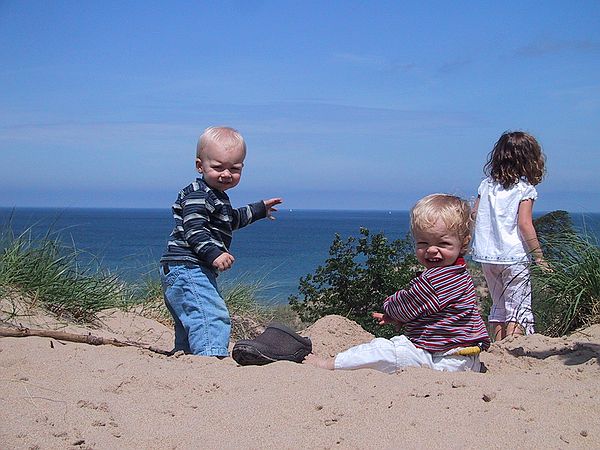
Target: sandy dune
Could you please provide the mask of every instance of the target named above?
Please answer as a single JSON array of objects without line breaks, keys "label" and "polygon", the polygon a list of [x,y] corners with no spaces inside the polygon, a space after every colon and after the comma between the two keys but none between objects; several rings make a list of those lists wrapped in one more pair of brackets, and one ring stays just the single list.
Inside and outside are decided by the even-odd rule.
[{"label": "sandy dune", "polygon": [[[121,449],[228,448],[451,448],[600,448],[600,324],[563,339],[552,339],[539,335],[510,339],[495,345],[481,357],[489,372],[450,374],[415,368],[390,375],[368,370],[349,372],[330,372],[290,362],[280,362],[261,367],[240,367],[231,359],[220,360],[192,356],[168,357],[135,347],[95,346],[37,337],[0,337],[1,402],[0,447],[20,449],[73,448]],[[2,322],[40,328],[48,328],[142,342],[169,350],[173,332],[157,322],[129,313],[110,311],[103,315],[103,327],[93,330],[62,323],[35,310],[27,317],[11,318],[3,312]],[[370,338],[369,334],[353,322],[338,316],[326,316],[304,332],[312,338],[315,354],[329,355]]]}]

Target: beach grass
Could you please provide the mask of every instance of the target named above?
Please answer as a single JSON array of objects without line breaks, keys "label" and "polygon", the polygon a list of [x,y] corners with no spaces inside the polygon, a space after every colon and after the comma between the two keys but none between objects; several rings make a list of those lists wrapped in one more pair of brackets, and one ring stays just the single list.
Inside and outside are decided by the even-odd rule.
[{"label": "beach grass", "polygon": [[120,307],[131,301],[131,292],[116,274],[103,270],[92,264],[80,265],[79,260],[80,252],[73,246],[65,245],[59,238],[48,233],[42,237],[34,237],[31,227],[16,236],[11,228],[8,227],[2,230],[0,237],[0,294],[5,295],[17,292],[56,315],[79,323],[94,322],[97,312],[112,307]]},{"label": "beach grass", "polygon": [[533,267],[533,309],[536,316],[537,331],[543,334],[551,336],[561,336],[569,333],[579,328],[588,326],[600,322],[600,248],[594,238],[586,234],[568,233],[550,235],[543,243],[544,251],[551,270],[547,271]]}]

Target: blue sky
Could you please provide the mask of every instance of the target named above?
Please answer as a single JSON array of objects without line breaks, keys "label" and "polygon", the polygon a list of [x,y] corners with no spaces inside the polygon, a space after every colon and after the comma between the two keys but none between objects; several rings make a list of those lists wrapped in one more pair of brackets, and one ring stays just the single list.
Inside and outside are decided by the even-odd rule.
[{"label": "blue sky", "polygon": [[169,207],[178,190],[194,178],[194,155],[197,136],[209,125],[227,124],[242,131],[249,148],[242,182],[229,193],[235,205],[281,195],[287,208],[407,209],[420,197],[431,192],[449,192],[468,197],[476,194],[486,156],[502,131],[521,128],[537,136],[548,156],[548,176],[538,189],[540,196],[535,209],[600,212],[600,1],[411,2],[389,1],[28,1],[1,0],[0,11],[0,206]]}]

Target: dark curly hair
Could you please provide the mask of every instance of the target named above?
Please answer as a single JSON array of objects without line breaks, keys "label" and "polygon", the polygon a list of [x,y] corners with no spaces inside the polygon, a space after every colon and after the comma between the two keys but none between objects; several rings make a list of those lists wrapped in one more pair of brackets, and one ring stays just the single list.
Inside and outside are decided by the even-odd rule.
[{"label": "dark curly hair", "polygon": [[521,178],[525,178],[530,184],[535,185],[539,184],[542,180],[545,174],[545,156],[540,145],[532,135],[522,131],[508,131],[503,133],[488,156],[488,159],[484,167],[485,174],[502,185],[506,189],[516,184]]}]

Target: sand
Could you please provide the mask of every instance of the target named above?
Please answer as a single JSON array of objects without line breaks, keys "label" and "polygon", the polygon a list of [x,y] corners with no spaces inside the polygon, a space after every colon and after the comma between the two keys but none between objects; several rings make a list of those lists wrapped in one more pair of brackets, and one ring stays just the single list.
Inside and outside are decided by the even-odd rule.
[{"label": "sand", "polygon": [[[0,337],[1,404],[0,449],[151,449],[226,448],[476,448],[600,448],[600,324],[566,338],[554,339],[538,335],[510,338],[494,346],[480,357],[488,369],[487,373],[444,373],[422,368],[407,369],[391,376],[371,370],[332,372],[292,362],[279,362],[264,366],[239,367],[231,358],[220,360],[189,355],[170,357],[135,347],[95,346],[39,337]],[[5,313],[12,306],[3,301],[1,322],[94,335],[149,344],[169,350],[173,331],[159,323],[131,313],[114,310],[103,313],[102,326],[94,330],[61,322],[38,310],[20,311],[17,319]],[[303,332],[313,340],[315,353],[325,357],[372,337],[355,323],[338,316],[327,316]]]}]

